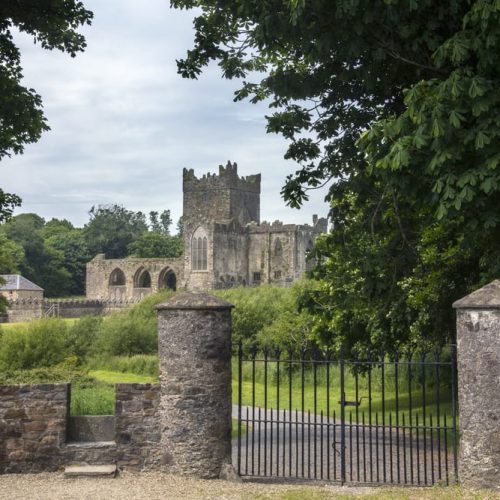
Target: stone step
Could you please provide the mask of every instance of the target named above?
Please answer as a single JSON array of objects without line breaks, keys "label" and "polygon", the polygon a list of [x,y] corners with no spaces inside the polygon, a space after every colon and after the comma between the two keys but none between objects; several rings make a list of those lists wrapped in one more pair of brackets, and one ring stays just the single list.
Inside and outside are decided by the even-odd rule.
[{"label": "stone step", "polygon": [[117,469],[116,464],[112,465],[69,465],[65,467],[64,473],[65,477],[107,477],[112,478],[116,476]]},{"label": "stone step", "polygon": [[117,449],[115,441],[98,441],[94,442],[67,442],[64,450],[65,460],[68,465],[112,465],[116,465],[117,459]]}]

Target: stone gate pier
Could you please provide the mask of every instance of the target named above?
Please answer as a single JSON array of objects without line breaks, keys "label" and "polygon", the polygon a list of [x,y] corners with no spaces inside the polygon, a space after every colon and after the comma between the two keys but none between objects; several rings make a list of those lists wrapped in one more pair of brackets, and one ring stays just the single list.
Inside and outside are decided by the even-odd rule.
[{"label": "stone gate pier", "polygon": [[158,312],[158,333],[160,368],[160,407],[161,457],[163,466],[168,472],[204,478],[215,478],[227,473],[231,466],[231,315],[232,304],[203,293],[182,293],[157,306]]},{"label": "stone gate pier", "polygon": [[459,420],[460,434],[459,469],[460,481],[466,486],[477,488],[490,488],[500,490],[500,280],[496,280],[453,304],[457,312],[457,339]]}]

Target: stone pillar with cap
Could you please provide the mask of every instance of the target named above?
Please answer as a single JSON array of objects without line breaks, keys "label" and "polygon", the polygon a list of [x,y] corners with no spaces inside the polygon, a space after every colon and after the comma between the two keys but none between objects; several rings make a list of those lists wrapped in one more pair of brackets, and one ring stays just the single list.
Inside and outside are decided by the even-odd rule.
[{"label": "stone pillar with cap", "polygon": [[232,304],[204,293],[182,293],[158,305],[158,324],[161,397],[160,412],[162,462],[167,472],[203,478],[216,478],[228,475],[231,468],[231,320]]},{"label": "stone pillar with cap", "polygon": [[453,307],[457,310],[457,351],[458,373],[459,425],[460,430],[459,477],[461,483],[468,487],[500,489],[500,280],[496,280],[454,303]]}]

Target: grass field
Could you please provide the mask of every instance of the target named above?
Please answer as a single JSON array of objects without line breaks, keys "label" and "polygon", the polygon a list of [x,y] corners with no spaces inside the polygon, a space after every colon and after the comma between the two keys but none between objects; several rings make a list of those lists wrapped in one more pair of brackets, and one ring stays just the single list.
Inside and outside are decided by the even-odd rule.
[{"label": "grass field", "polygon": [[[23,330],[27,327],[33,324],[33,321],[29,321],[27,322],[5,323],[0,323],[0,329],[7,331],[19,329],[19,330]],[[58,318],[63,321],[69,325],[71,325],[79,321],[79,318]]]}]

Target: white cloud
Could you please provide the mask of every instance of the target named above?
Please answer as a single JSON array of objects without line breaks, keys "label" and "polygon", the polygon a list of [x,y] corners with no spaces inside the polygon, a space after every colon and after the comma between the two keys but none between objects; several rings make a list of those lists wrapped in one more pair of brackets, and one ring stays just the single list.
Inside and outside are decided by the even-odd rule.
[{"label": "white cloud", "polygon": [[17,37],[22,50],[25,82],[41,94],[51,129],[38,143],[27,147],[24,155],[5,160],[0,167],[2,188],[21,195],[23,199],[22,211],[34,211],[47,218],[55,217],[68,218],[78,226],[86,222],[88,209],[94,204],[119,203],[131,209],[145,211],[171,209],[175,219],[182,214],[182,167],[194,168],[197,174],[215,170],[229,159],[238,163],[241,175],[262,172],[261,214],[263,218],[288,222],[309,222],[312,213],[326,214],[327,206],[322,202],[325,192],[314,192],[311,201],[300,211],[287,208],[279,194],[286,175],[296,169],[296,165],[283,159],[287,143],[278,136],[266,135],[264,115],[267,111],[266,106],[233,102],[233,93],[239,83],[222,80],[217,67],[210,67],[197,81],[185,80],[178,75],[175,62],[192,44],[192,13],[170,10],[165,0],[144,0],[139,4],[131,0],[86,0],[84,4],[96,14],[93,26],[85,29],[88,46],[85,52],[72,59],[66,54],[45,51],[24,36]]}]

